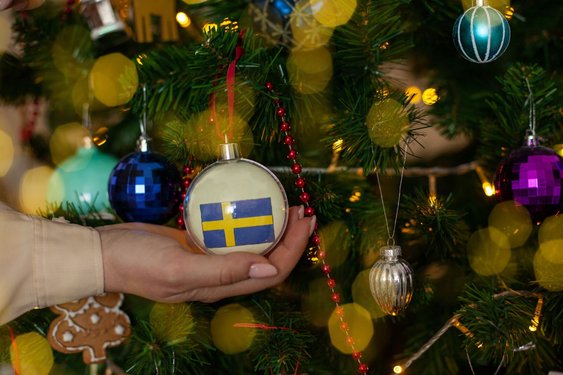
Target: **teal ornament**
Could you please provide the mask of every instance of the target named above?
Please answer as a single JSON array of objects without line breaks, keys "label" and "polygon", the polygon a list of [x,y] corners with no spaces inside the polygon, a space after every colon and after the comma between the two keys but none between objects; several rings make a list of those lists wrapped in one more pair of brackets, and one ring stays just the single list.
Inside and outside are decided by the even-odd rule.
[{"label": "teal ornament", "polygon": [[504,16],[497,10],[489,6],[482,6],[478,5],[467,9],[456,21],[453,28],[453,41],[455,46],[465,59],[475,63],[487,63],[495,60],[504,53],[507,48],[510,41],[510,30],[508,22]]},{"label": "teal ornament", "polygon": [[110,174],[112,170],[119,160],[100,151],[95,147],[91,145],[78,149],[77,153],[73,156],[61,163],[50,178],[47,189],[47,200],[51,203],[59,204],[68,202],[73,204],[80,211],[86,214],[93,210],[97,212],[107,211],[110,206],[107,187]]}]

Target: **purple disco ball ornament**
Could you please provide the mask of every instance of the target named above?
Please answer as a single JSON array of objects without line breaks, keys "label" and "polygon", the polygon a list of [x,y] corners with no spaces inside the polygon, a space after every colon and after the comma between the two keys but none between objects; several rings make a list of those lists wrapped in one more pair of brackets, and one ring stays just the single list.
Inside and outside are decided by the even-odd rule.
[{"label": "purple disco ball ornament", "polygon": [[537,223],[543,221],[546,217],[554,215],[562,211],[563,205],[563,159],[554,151],[548,148],[537,145],[537,141],[530,139],[528,145],[512,151],[509,156],[502,161],[497,170],[494,181],[496,198],[501,201],[513,200],[527,208],[533,221]]}]

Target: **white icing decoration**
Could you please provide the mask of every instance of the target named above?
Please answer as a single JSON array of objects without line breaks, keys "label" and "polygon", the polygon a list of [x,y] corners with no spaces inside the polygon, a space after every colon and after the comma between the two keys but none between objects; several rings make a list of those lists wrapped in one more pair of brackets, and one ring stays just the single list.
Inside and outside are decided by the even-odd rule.
[{"label": "white icing decoration", "polygon": [[119,325],[117,325],[114,330],[116,334],[121,335],[125,332],[125,328],[123,326]]},{"label": "white icing decoration", "polygon": [[90,320],[93,324],[97,324],[101,319],[100,316],[95,313],[90,316]]},{"label": "white icing decoration", "polygon": [[69,331],[67,331],[63,333],[62,338],[64,342],[69,342],[73,340],[74,339],[74,335]]}]

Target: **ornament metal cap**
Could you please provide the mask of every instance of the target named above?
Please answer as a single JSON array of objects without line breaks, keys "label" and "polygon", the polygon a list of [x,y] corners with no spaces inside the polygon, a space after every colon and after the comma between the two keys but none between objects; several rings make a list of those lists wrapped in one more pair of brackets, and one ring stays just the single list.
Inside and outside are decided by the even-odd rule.
[{"label": "ornament metal cap", "polygon": [[380,249],[380,256],[388,259],[393,258],[398,258],[402,253],[401,247],[399,246],[385,246],[381,248]]},{"label": "ornament metal cap", "polygon": [[220,149],[220,160],[230,160],[239,159],[241,158],[239,145],[236,143],[225,143],[219,145]]}]

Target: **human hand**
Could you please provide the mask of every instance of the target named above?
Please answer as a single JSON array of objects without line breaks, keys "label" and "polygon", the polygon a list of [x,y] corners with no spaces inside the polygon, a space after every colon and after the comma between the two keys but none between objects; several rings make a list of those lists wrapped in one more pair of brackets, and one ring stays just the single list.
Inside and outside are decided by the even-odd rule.
[{"label": "human hand", "polygon": [[0,11],[5,10],[11,8],[17,11],[30,10],[38,7],[44,3],[44,0],[0,0]]},{"label": "human hand", "polygon": [[247,253],[233,253],[225,255],[212,255],[198,254],[195,245],[186,238],[184,231],[162,226],[137,223],[118,224],[97,228],[101,238],[104,272],[105,292],[124,292],[163,302],[199,301],[204,302],[212,302],[228,297],[253,293],[279,284],[287,277],[298,261],[315,226],[316,217],[303,218],[303,206],[290,208],[287,228],[283,237],[276,247],[266,256]]}]

